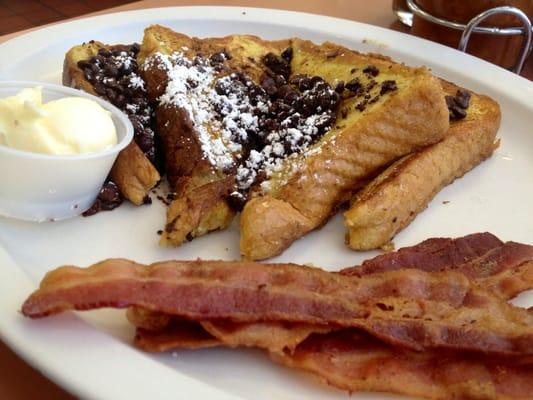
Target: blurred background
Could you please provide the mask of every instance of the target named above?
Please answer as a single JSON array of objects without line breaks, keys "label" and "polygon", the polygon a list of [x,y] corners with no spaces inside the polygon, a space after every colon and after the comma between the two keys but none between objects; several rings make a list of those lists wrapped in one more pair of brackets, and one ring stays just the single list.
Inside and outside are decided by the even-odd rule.
[{"label": "blurred background", "polygon": [[133,2],[135,0],[0,0],[0,35],[14,32],[85,14]]}]

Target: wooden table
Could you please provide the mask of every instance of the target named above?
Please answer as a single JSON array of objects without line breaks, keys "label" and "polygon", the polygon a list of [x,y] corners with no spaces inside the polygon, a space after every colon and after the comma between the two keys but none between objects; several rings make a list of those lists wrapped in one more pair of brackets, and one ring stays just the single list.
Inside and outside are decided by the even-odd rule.
[{"label": "wooden table", "polygon": [[[93,15],[122,11],[154,7],[190,5],[228,5],[275,8],[320,14],[344,18],[403,31],[408,30],[397,22],[391,10],[391,0],[290,0],[233,0],[143,0],[123,6],[106,10]],[[58,400],[74,399],[75,398],[50,381],[22,360],[0,341],[0,371],[4,371],[0,377],[0,399],[25,399]],[[18,32],[0,37],[1,43],[24,32]]]}]

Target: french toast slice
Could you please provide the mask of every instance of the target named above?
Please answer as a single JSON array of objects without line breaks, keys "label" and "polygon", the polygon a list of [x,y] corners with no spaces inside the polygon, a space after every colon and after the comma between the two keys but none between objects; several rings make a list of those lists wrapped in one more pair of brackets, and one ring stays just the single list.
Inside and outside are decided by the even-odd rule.
[{"label": "french toast slice", "polygon": [[355,87],[370,88],[359,95],[343,99],[339,108],[335,126],[306,151],[288,162],[268,180],[267,188],[248,201],[241,215],[241,234],[240,247],[242,256],[246,259],[265,259],[279,254],[300,237],[324,224],[335,211],[368,176],[402,156],[439,141],[444,137],[449,126],[448,113],[442,89],[437,79],[424,68],[411,68],[392,62],[388,58],[372,55],[364,55],[331,43],[316,45],[308,41],[292,39],[293,55],[291,67],[294,73],[322,76],[328,82],[342,80]]},{"label": "french toast slice", "polygon": [[[160,181],[160,174],[152,162],[141,149],[136,142],[132,141],[125,149],[120,152],[111,170],[110,177],[117,185],[122,195],[136,205],[140,205],[144,203],[150,190]],[[79,66],[85,62],[86,68],[91,69],[90,60],[99,56],[99,52],[117,52],[126,51],[128,46],[118,45],[109,45],[96,41],[90,41],[81,45],[75,46],[68,51],[65,56],[63,70],[63,84],[71,87],[76,88],[97,96],[106,97],[106,88],[101,85],[95,91],[95,85],[89,81],[84,69]],[[138,117],[131,117],[137,135],[140,128]],[[111,101],[125,112],[128,104],[118,104]]]},{"label": "french toast slice", "polygon": [[[205,39],[191,38],[160,26],[146,28],[138,59],[142,65],[150,101],[160,101],[156,111],[157,128],[165,149],[167,175],[177,195],[167,212],[167,225],[160,243],[176,245],[214,229],[223,229],[233,218],[232,196],[241,186],[243,177],[259,177],[247,189],[241,223],[241,252],[245,258],[260,259],[278,254],[300,236],[324,223],[340,204],[375,170],[410,152],[442,139],[448,127],[448,112],[440,84],[425,68],[414,69],[397,64],[384,57],[364,55],[330,43],[319,46],[300,39],[268,41],[252,36],[242,35]],[[209,91],[220,79],[229,78],[233,86],[243,86],[267,92],[270,97],[260,98],[271,106],[286,119],[276,126],[277,131],[261,132],[261,112],[259,127],[253,133],[263,141],[255,148],[247,143],[235,150],[220,124],[211,116],[205,116],[206,107],[198,106],[213,94]],[[278,104],[286,99],[280,93],[300,99],[312,97],[315,86],[324,90],[309,103]],[[241,96],[232,106],[242,112],[250,98]],[[283,128],[286,121],[305,117],[306,124]],[[223,61],[213,67],[204,61],[221,57]],[[280,144],[267,141],[276,134],[286,141]],[[292,151],[292,145],[302,136],[305,144]],[[285,158],[270,156],[276,148]],[[253,170],[254,163],[263,165],[264,169]],[[236,93],[230,91],[218,94],[230,97]],[[322,135],[307,139],[320,130]],[[200,64],[202,71],[191,73]],[[211,86],[202,87],[208,79]]]},{"label": "french toast slice", "polygon": [[[202,148],[210,145],[201,141],[198,134],[199,126],[194,124],[187,112],[169,104],[155,107],[157,131],[162,141],[166,161],[165,167],[171,190],[175,191],[174,199],[167,209],[167,222],[159,244],[177,246],[186,240],[190,240],[214,230],[225,229],[232,221],[236,213],[234,208],[228,202],[229,195],[235,191],[235,170],[219,167],[212,161],[218,157],[211,151],[211,157],[206,157],[206,153]],[[252,81],[259,81],[263,68],[260,60],[263,55],[272,51],[279,52],[287,46],[288,41],[265,42],[256,37],[245,35],[206,39],[192,38],[158,25],[154,25],[146,28],[138,59],[139,64],[144,66],[143,76],[146,81],[149,99],[154,102],[163,96],[169,84],[168,72],[161,67],[162,57],[168,57],[178,52],[188,59],[193,60],[200,54],[208,58],[220,55],[224,58],[225,70],[213,72],[218,77],[226,75],[230,72],[244,72]],[[220,141],[220,127],[213,127],[213,119],[201,123],[208,133],[210,141]],[[223,155],[232,163],[237,156],[237,152],[228,151]]]},{"label": "french toast slice", "polygon": [[[406,156],[390,166],[354,197],[351,207],[344,214],[344,221],[347,229],[346,242],[349,247],[355,250],[369,250],[384,246],[390,242],[395,235],[409,224],[419,213],[425,209],[433,198],[441,189],[466,173],[491,155],[500,142],[495,140],[501,117],[499,105],[489,97],[471,92],[470,99],[465,118],[450,122],[449,134],[444,140],[415,153]],[[441,81],[443,88],[447,95],[454,96],[462,89],[452,83]]]}]

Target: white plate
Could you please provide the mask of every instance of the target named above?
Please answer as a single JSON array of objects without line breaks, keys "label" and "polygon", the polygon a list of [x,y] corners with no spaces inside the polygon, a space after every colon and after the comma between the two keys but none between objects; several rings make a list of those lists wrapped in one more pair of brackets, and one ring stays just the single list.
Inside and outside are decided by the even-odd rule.
[{"label": "white plate", "polygon": [[[68,390],[84,398],[107,399],[183,398],[316,399],[347,399],[346,393],[324,386],[308,375],[273,365],[261,351],[216,349],[156,355],[143,354],[130,346],[133,331],[120,311],[103,311],[81,314],[67,314],[39,321],[25,320],[17,310],[47,270],[62,264],[87,265],[108,257],[127,257],[144,263],[173,258],[190,259],[195,257],[229,259],[238,258],[238,233],[235,228],[203,237],[176,249],[158,248],[156,231],[164,224],[164,207],[155,199],[153,206],[136,208],[126,205],[112,212],[60,222],[36,224],[0,218],[0,334],[3,340],[31,363]],[[271,39],[298,36],[319,42],[329,40],[363,51],[377,51],[412,65],[427,65],[440,76],[497,99],[502,108],[501,146],[492,158],[438,194],[429,206],[395,241],[397,247],[414,244],[428,237],[455,236],[489,230],[505,240],[533,242],[533,84],[502,69],[451,49],[393,31],[349,21],[307,14],[251,8],[188,7],[145,10],[95,17],[54,26],[19,37],[0,46],[0,79],[21,79],[60,82],[63,55],[70,46],[93,39],[113,43],[141,41],[143,28],[152,23],[159,23],[188,34],[200,36],[216,36],[234,33],[252,33]],[[352,253],[344,247],[342,220],[337,216],[320,230],[297,242],[275,261],[309,262],[330,269],[356,264],[376,253]],[[357,394],[356,399],[386,398],[384,395]],[[522,296],[523,303],[533,305],[533,295]]]}]

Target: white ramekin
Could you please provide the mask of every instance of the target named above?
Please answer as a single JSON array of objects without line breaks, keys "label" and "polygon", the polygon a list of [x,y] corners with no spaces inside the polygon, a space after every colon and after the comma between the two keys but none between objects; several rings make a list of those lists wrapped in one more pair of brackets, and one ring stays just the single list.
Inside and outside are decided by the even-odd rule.
[{"label": "white ramekin", "polygon": [[119,152],[129,144],[133,137],[133,127],[127,116],[107,101],[78,90],[54,84],[28,81],[0,81],[0,98],[13,96],[25,88],[41,86],[44,102],[71,96],[89,98],[99,103],[102,107],[110,112],[117,131],[117,145],[100,152],[75,155],[50,155],[19,150],[0,145],[0,215],[18,219],[42,222],[42,221],[63,219],[78,215],[90,207],[96,198]]}]

